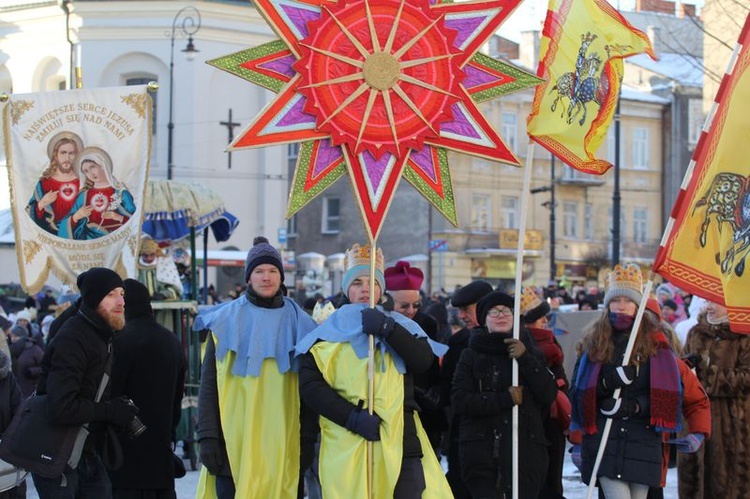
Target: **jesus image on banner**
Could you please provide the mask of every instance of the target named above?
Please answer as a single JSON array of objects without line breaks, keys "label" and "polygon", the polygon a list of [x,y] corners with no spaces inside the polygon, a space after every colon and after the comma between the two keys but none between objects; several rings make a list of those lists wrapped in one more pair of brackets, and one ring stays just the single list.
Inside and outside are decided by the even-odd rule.
[{"label": "jesus image on banner", "polygon": [[112,159],[106,151],[98,147],[87,147],[81,153],[77,161],[77,169],[80,179],[79,193],[68,215],[60,223],[57,236],[68,239],[87,240],[101,238],[119,229],[131,218],[136,209],[133,197],[125,185],[118,181],[114,175]]},{"label": "jesus image on banner", "polygon": [[76,133],[65,131],[57,134],[50,139],[47,146],[47,154],[49,158],[49,165],[42,173],[27,206],[27,211],[32,220],[40,227],[51,234],[57,235],[60,221],[68,215],[79,191],[79,179],[75,170],[76,158],[83,148],[83,143],[81,139]]}]

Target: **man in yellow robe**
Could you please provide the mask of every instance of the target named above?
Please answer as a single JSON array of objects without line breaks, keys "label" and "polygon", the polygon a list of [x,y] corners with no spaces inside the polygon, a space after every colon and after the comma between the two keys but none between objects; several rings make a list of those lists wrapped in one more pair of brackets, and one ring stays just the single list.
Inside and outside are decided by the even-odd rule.
[{"label": "man in yellow robe", "polygon": [[226,499],[278,498],[283,499],[301,497],[300,474],[312,459],[315,432],[302,428],[309,419],[304,417],[299,397],[297,365],[293,346],[317,325],[294,301],[283,296],[283,267],[280,253],[262,237],[256,237],[245,263],[245,279],[248,285],[246,293],[231,302],[221,304],[197,316],[193,329],[210,331],[205,346],[200,385],[197,430],[203,467],[196,497]]},{"label": "man in yellow robe", "polygon": [[[380,307],[369,308],[370,278],[370,247],[355,245],[347,254],[347,270],[343,278],[342,288],[349,301],[297,345],[300,356],[300,392],[303,400],[320,415],[321,441],[319,461],[319,472],[324,499],[368,499],[368,472],[367,441],[373,442],[372,497],[380,499],[443,498],[453,497],[444,475],[417,415],[412,374],[429,370],[434,354],[442,355],[447,347],[430,341],[416,323],[398,313],[384,313]],[[374,401],[365,402],[368,398],[368,334],[375,337],[375,386]],[[376,304],[380,301],[384,287],[382,252],[376,256],[375,286]],[[373,415],[367,408],[372,403]]]}]

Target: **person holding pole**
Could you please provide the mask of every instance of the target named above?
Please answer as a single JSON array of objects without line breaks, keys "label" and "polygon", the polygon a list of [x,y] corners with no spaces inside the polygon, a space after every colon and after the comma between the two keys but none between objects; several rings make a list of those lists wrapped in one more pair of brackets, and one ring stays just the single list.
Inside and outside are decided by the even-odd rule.
[{"label": "person holding pole", "polygon": [[[296,346],[300,361],[300,393],[303,400],[320,415],[321,436],[319,470],[323,496],[355,499],[368,498],[368,476],[371,472],[372,498],[435,498],[452,497],[441,468],[418,417],[414,397],[413,374],[425,372],[430,368],[434,355],[442,355],[446,347],[429,341],[416,323],[400,314],[385,313],[380,306],[369,308],[371,292],[376,304],[380,302],[385,285],[382,252],[378,249],[375,255],[375,270],[371,273],[371,247],[355,244],[346,254],[346,270],[342,280],[342,289],[346,297],[345,303]],[[369,400],[368,359],[374,353],[374,400]],[[372,442],[373,455],[371,460],[367,454],[368,441]],[[374,352],[369,352],[369,336],[374,337]]]},{"label": "person holding pole", "polygon": [[[682,390],[678,359],[661,329],[660,321],[651,314],[644,314],[637,331],[633,331],[639,304],[643,298],[641,269],[635,265],[617,265],[609,275],[604,302],[606,312],[586,328],[583,338],[577,348],[579,353],[570,393],[572,406],[572,429],[582,431],[582,480],[587,484],[597,479],[607,499],[646,499],[649,487],[660,487],[662,475],[662,433],[679,432],[681,428]],[[596,477],[592,477],[601,443],[604,449]],[[611,419],[608,440],[602,441],[607,419]],[[625,358],[628,345],[632,343],[632,354]]]},{"label": "person holding pole", "polygon": [[[544,484],[548,463],[547,441],[542,419],[556,396],[557,386],[551,373],[547,370],[542,353],[536,347],[528,331],[523,327],[519,339],[513,338],[513,297],[501,291],[493,291],[477,302],[476,313],[479,326],[469,341],[469,346],[462,354],[453,377],[452,404],[455,412],[460,415],[459,450],[462,478],[473,498],[493,498],[512,497],[512,474],[514,467],[519,473],[519,498],[538,498]],[[514,406],[520,406],[519,422],[520,461],[516,467],[512,461],[512,438],[511,413]],[[511,373],[514,358],[519,363],[519,385],[513,387]]]}]

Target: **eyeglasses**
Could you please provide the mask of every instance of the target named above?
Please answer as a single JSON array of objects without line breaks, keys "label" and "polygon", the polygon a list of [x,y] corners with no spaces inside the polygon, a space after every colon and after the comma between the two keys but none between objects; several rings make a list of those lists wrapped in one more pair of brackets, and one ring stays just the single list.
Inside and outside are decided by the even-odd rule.
[{"label": "eyeglasses", "polygon": [[401,309],[407,309],[411,308],[415,309],[419,309],[421,305],[421,302],[410,303],[406,302],[396,302],[397,307]]},{"label": "eyeglasses", "polygon": [[496,307],[489,310],[487,314],[490,317],[497,318],[495,317],[505,316],[509,316],[513,314],[513,313],[512,309],[506,308],[504,307],[500,308]]}]

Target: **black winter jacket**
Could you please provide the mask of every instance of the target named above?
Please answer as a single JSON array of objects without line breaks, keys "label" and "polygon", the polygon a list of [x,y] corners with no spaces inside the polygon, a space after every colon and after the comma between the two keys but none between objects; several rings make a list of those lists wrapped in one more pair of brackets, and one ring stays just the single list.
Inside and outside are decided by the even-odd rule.
[{"label": "black winter jacket", "polygon": [[173,453],[170,445],[175,438],[175,430],[180,419],[185,377],[185,363],[181,345],[174,333],[159,324],[149,311],[133,316],[131,308],[134,304],[130,301],[126,327],[115,336],[113,343],[114,360],[112,370],[111,397],[125,396],[133,401],[139,409],[138,417],[148,429],[136,438],[121,438],[124,462],[121,468],[110,473],[113,489],[172,489],[174,485]]},{"label": "black winter jacket", "polygon": [[[660,487],[662,470],[662,434],[654,431],[650,424],[650,360],[639,366],[637,377],[633,383],[622,388],[620,397],[637,399],[640,409],[637,415],[624,419],[613,419],[612,425],[598,475],[628,482],[645,484],[654,487]],[[597,386],[597,424],[598,430],[597,434],[583,436],[581,451],[582,461],[582,481],[589,483],[606,419],[599,411],[599,405],[604,399],[612,396],[614,390],[606,390],[599,379]],[[622,365],[622,359],[627,345],[628,335],[615,332],[613,336],[615,344],[613,367]],[[607,367],[604,363],[602,370]]]},{"label": "black winter jacket", "polygon": [[[104,401],[108,400],[106,390],[101,402],[94,402],[106,365],[114,332],[99,315],[82,303],[79,311],[62,325],[52,341],[46,348],[42,362],[42,372],[37,387],[37,394],[48,394],[50,415],[57,423],[67,425],[80,425],[93,422],[104,422],[106,418]],[[90,425],[90,437],[87,441],[86,450],[92,450],[93,441],[101,441],[103,425]]]},{"label": "black winter jacket", "polygon": [[[513,402],[508,389],[512,384],[512,364],[504,339],[511,338],[511,334],[491,333],[482,328],[472,335],[468,347],[462,354],[454,375],[452,393],[452,407],[460,417],[459,450],[463,480],[474,497],[502,497],[503,492],[509,497],[511,490],[512,412]],[[535,347],[527,331],[523,330],[521,338],[528,351],[518,359],[520,385],[524,387],[523,402],[519,407],[520,475],[520,497],[536,497],[544,481],[548,461],[545,436],[542,419],[556,395],[557,386],[540,353]]]}]

